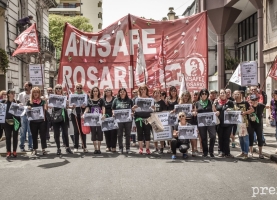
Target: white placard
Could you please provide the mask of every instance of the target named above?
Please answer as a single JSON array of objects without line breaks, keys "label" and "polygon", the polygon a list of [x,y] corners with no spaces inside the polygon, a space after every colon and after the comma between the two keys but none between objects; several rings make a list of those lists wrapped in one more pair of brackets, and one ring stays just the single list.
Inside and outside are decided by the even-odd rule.
[{"label": "white placard", "polygon": [[113,117],[108,117],[110,118],[106,118],[103,120],[102,121],[101,128],[102,126],[102,131],[106,131],[111,130],[118,129],[118,124]]},{"label": "white placard", "polygon": [[224,124],[237,124],[242,123],[242,120],[241,111],[224,111]]},{"label": "white placard", "polygon": [[80,107],[84,105],[87,105],[87,94],[70,94],[69,97],[69,106],[71,106],[75,105],[76,107]]},{"label": "white placard", "polygon": [[152,108],[150,107],[154,105],[154,99],[152,98],[136,98],[135,103],[136,106],[137,104],[138,108],[137,107],[136,112],[153,112]]},{"label": "white placard", "polygon": [[169,113],[168,118],[168,124],[169,126],[173,126],[178,124],[178,118],[176,114],[174,113]]},{"label": "white placard", "polygon": [[134,119],[132,123],[131,135],[136,135],[137,133],[137,129]]},{"label": "white placard", "polygon": [[84,116],[84,126],[101,126],[101,117],[102,115],[98,113],[85,113]]},{"label": "white placard", "polygon": [[156,112],[156,114],[160,120],[163,126],[168,126],[168,120],[169,112]]},{"label": "white placard", "polygon": [[12,102],[11,106],[10,107],[8,112],[13,115],[16,116],[23,116],[25,114],[27,106],[25,106]]},{"label": "white placard", "polygon": [[197,114],[198,124],[199,127],[208,126],[212,126],[216,125],[216,116],[215,112],[209,112],[205,113],[199,113]]},{"label": "white placard", "polygon": [[50,94],[48,101],[49,103],[48,105],[53,108],[53,107],[58,108],[66,108],[66,103],[67,97],[65,96],[60,95]]},{"label": "white placard", "polygon": [[5,123],[6,113],[7,104],[1,103],[0,104],[0,123]]},{"label": "white placard", "polygon": [[192,104],[178,104],[174,106],[175,112],[177,115],[181,112],[184,112],[188,118],[192,117]]},{"label": "white placard", "polygon": [[197,127],[196,125],[193,125],[189,126],[178,126],[178,139],[197,139],[198,137],[198,132]]},{"label": "white placard", "polygon": [[164,131],[160,132],[155,132],[153,129],[153,140],[156,141],[160,141],[171,140],[172,138],[172,131],[171,126],[164,126]]},{"label": "white placard", "polygon": [[241,78],[242,78],[241,82],[241,86],[247,86],[258,85],[258,79],[257,66],[257,62],[255,61],[252,61],[248,62],[244,62],[240,63],[241,67]]},{"label": "white placard", "polygon": [[113,110],[114,114],[115,121],[118,123],[129,122],[133,121],[132,120],[131,111],[131,109],[122,109],[118,110]]},{"label": "white placard", "polygon": [[43,107],[41,106],[37,107],[33,107],[30,109],[26,109],[26,112],[28,120],[31,121],[44,119],[44,114]]},{"label": "white placard", "polygon": [[43,65],[37,64],[33,64],[35,65],[29,65],[29,70],[30,82],[34,85],[42,86],[43,81],[42,80],[43,76],[44,78],[44,65],[42,64]]}]

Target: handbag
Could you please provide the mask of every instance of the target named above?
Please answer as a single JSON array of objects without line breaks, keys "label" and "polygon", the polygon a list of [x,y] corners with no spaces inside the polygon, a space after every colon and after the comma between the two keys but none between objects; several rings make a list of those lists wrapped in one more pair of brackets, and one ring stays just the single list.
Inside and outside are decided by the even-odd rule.
[{"label": "handbag", "polygon": [[14,120],[12,119],[6,119],[6,123],[10,125],[14,125]]},{"label": "handbag", "polygon": [[149,123],[152,127],[152,129],[156,132],[160,132],[164,131],[164,127],[161,122],[161,121],[157,115],[156,113],[152,113],[150,114],[151,116],[147,119],[147,123]]},{"label": "handbag", "polygon": [[63,109],[61,109],[57,111],[52,110],[52,112],[50,116],[51,122],[54,123],[58,123],[63,121],[64,120],[62,115]]},{"label": "handbag", "polygon": [[241,123],[237,124],[237,129],[236,134],[240,135],[239,136],[239,137],[243,137],[247,135],[248,135],[246,124],[247,123]]},{"label": "handbag", "polygon": [[90,127],[91,126],[84,126],[84,118],[81,118],[81,124],[82,132],[85,134],[89,134],[91,130]]}]

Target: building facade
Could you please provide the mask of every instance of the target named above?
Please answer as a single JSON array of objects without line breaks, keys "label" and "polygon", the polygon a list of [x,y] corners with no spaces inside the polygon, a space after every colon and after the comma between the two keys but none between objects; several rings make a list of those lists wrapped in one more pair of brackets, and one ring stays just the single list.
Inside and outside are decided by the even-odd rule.
[{"label": "building facade", "polygon": [[76,16],[80,15],[85,17],[89,19],[90,23],[93,27],[93,32],[98,32],[102,30],[103,18],[102,0],[57,0],[55,1],[59,4],[56,8],[52,8],[49,10],[50,14],[55,14],[67,16]]},{"label": "building facade", "polygon": [[[5,0],[7,1],[0,0],[0,15],[0,48],[5,50],[9,57],[9,68],[6,74],[0,73],[0,90],[14,88],[17,94],[18,93],[23,90],[24,82],[29,81],[29,64],[36,64],[40,63],[44,64],[44,88],[54,85],[54,78],[56,71],[55,48],[52,41],[49,38],[49,24],[48,22],[49,8],[56,7],[57,3],[53,0]],[[37,24],[37,28],[40,50],[40,57],[38,53],[30,54],[25,54],[14,57],[11,56],[17,47],[14,41],[20,33],[20,32],[16,26],[16,22],[20,19],[30,15],[34,16],[31,22]]]}]

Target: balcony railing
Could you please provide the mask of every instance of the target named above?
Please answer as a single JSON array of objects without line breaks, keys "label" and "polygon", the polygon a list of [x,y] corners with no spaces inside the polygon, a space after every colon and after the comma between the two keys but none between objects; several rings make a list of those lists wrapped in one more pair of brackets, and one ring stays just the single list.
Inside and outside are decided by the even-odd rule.
[{"label": "balcony railing", "polygon": [[0,8],[6,9],[7,7],[7,0],[0,0]]},{"label": "balcony railing", "polygon": [[70,4],[71,5],[66,5],[60,4],[56,7],[59,8],[77,8],[78,6]]}]

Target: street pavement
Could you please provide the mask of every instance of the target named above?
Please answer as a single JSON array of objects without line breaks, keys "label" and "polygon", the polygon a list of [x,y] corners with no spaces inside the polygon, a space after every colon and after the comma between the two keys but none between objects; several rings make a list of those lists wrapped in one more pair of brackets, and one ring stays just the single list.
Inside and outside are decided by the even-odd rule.
[{"label": "street pavement", "polygon": [[[114,199],[194,199],[198,200],[223,199],[229,200],[234,199],[244,200],[251,199],[277,199],[277,164],[268,158],[262,160],[258,158],[257,154],[252,158],[245,161],[235,158],[210,158],[204,159],[199,156],[195,158],[189,153],[189,158],[184,161],[179,153],[176,161],[172,163],[170,154],[165,153],[161,156],[157,154],[145,155],[138,155],[138,147],[130,147],[134,154],[105,153],[105,143],[103,143],[101,148],[102,154],[96,155],[93,154],[93,146],[88,134],[87,139],[89,153],[84,153],[80,152],[72,155],[66,154],[63,148],[61,157],[56,155],[56,147],[52,132],[51,137],[47,150],[49,155],[42,156],[40,151],[38,156],[31,156],[30,152],[23,154],[19,154],[17,159],[5,159],[5,141],[0,142],[0,152],[4,155],[0,159],[0,179],[1,184],[0,199],[5,200],[16,199],[53,200],[57,199],[61,200]],[[274,152],[277,144],[273,142],[272,133],[265,132],[267,142],[266,151],[271,147]],[[240,153],[238,145],[236,148],[230,148],[233,155]],[[265,130],[275,130],[270,127],[266,127]],[[153,150],[153,143],[150,148]]]}]

